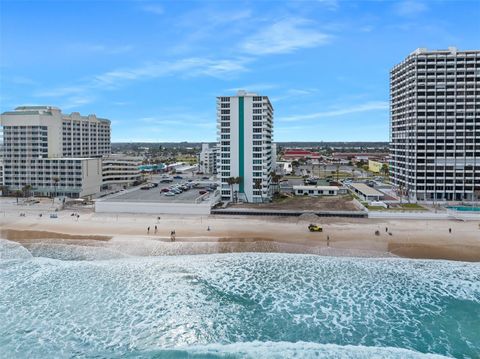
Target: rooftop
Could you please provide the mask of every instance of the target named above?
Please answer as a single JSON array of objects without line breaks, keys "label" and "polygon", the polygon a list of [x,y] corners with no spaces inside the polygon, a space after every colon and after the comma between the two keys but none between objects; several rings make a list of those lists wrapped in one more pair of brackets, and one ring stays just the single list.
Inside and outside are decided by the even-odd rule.
[{"label": "rooftop", "polygon": [[352,183],[350,186],[354,188],[366,196],[384,196],[384,193],[381,192],[371,187],[370,187],[363,183]]}]

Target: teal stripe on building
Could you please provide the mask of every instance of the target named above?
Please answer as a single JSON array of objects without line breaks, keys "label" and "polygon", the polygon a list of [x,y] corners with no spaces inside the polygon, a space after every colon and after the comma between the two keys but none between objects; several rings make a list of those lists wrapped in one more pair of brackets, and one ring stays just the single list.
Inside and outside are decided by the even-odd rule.
[{"label": "teal stripe on building", "polygon": [[239,193],[244,193],[244,141],[245,143],[244,136],[244,97],[239,97],[239,174],[240,180],[239,189]]}]

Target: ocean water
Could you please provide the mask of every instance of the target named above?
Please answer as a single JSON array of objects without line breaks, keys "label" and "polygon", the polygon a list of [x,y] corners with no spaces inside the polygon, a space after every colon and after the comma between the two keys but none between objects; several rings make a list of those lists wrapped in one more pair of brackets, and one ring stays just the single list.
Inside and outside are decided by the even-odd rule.
[{"label": "ocean water", "polygon": [[219,254],[188,256],[132,257],[106,259],[103,253],[97,260],[90,251],[86,260],[73,260],[72,247],[50,246],[45,259],[39,246],[32,252],[14,243],[0,239],[0,358],[366,358],[480,358],[480,264],[474,263],[387,258],[379,259],[342,258],[286,254]]}]

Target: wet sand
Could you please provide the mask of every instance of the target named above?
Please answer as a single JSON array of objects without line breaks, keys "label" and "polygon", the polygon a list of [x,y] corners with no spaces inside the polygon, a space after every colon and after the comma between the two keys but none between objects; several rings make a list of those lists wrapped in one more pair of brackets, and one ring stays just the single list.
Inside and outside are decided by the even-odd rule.
[{"label": "wet sand", "polygon": [[[265,217],[260,218],[234,217],[162,216],[161,221],[151,215],[121,215],[83,214],[79,220],[73,220],[68,213],[59,213],[58,219],[32,217],[5,217],[0,219],[0,238],[16,241],[26,246],[33,243],[56,243],[108,247],[133,255],[161,255],[248,252],[266,252],[309,253],[323,255],[378,257],[398,256],[411,258],[444,259],[466,261],[480,261],[480,233],[478,221],[463,222],[452,220],[447,221],[429,220],[390,220],[331,218],[317,218],[314,223],[323,225],[323,233],[312,233],[307,230],[309,219]],[[176,242],[170,242],[170,230],[176,230]],[[155,234],[155,224],[158,230]]]}]

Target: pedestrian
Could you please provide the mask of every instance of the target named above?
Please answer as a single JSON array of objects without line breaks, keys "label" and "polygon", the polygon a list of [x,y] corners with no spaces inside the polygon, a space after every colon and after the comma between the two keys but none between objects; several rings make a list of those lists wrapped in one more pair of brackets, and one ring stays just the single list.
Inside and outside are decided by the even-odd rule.
[{"label": "pedestrian", "polygon": [[147,230],[147,234],[149,234],[150,228],[148,225]]},{"label": "pedestrian", "polygon": [[452,233],[452,229],[450,227],[449,229],[449,233],[451,234]]},{"label": "pedestrian", "polygon": [[329,236],[327,236],[327,247],[329,247],[329,240],[330,242]]},{"label": "pedestrian", "polygon": [[385,227],[385,231],[388,232],[388,227]]},{"label": "pedestrian", "polygon": [[154,232],[156,235],[157,231],[157,225],[155,225]]},{"label": "pedestrian", "polygon": [[210,226],[208,226],[207,229],[207,231],[210,231]]}]

